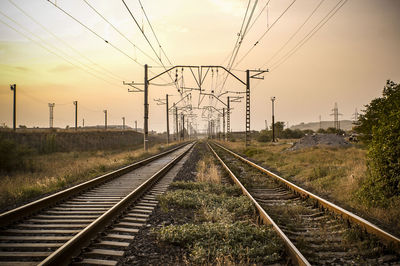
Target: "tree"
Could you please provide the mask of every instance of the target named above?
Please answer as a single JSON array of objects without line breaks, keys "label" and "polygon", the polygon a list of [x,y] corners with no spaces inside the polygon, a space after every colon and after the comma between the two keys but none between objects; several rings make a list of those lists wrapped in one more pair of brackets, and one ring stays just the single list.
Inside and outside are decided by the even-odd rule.
[{"label": "tree", "polygon": [[364,114],[360,115],[359,120],[355,129],[357,132],[362,133],[362,139],[368,146],[367,156],[368,176],[366,181],[362,186],[358,195],[372,205],[379,206],[388,206],[392,198],[400,196],[400,85],[388,80],[383,90],[383,97],[372,100],[371,103],[365,106]]},{"label": "tree", "polygon": [[[280,122],[275,122],[274,126],[275,130],[275,136],[280,138],[282,136],[280,136],[282,131],[283,131],[285,124],[284,122],[278,121]],[[272,127],[271,125],[271,129],[272,131]]]}]

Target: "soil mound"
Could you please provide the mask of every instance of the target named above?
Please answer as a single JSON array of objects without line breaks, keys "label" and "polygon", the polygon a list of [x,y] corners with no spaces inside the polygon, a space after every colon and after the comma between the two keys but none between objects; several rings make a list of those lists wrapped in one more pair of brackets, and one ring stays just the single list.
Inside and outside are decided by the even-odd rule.
[{"label": "soil mound", "polygon": [[316,146],[321,145],[327,146],[342,147],[347,147],[351,145],[350,143],[345,140],[343,136],[334,134],[317,134],[315,135],[308,135],[304,137],[297,142],[293,144],[293,146],[288,150],[298,150],[304,148]]}]

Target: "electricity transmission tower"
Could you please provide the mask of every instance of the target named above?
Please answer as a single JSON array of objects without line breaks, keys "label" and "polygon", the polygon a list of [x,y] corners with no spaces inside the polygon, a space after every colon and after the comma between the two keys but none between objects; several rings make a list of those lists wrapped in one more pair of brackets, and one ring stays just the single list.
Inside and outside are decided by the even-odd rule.
[{"label": "electricity transmission tower", "polygon": [[49,128],[53,128],[53,112],[55,104],[56,103],[50,103],[48,104],[49,108]]},{"label": "electricity transmission tower", "polygon": [[343,114],[340,114],[338,110],[338,105],[335,101],[334,109],[332,109],[333,113],[331,115],[335,116],[334,117],[334,128],[338,130],[340,130],[340,125],[339,116]]}]

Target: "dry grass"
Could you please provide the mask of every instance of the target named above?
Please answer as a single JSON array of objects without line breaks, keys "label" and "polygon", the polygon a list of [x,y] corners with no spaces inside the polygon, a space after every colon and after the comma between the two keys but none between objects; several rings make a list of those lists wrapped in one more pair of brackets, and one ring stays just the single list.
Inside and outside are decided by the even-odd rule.
[{"label": "dry grass", "polygon": [[32,172],[15,172],[5,175],[0,175],[0,210],[10,209],[25,202],[33,200],[46,194],[51,193],[82,182],[123,166],[132,163],[152,154],[158,153],[167,147],[164,145],[156,145],[150,148],[148,152],[144,152],[142,148],[134,150],[112,151],[78,152],[57,153],[41,155],[33,155],[28,158],[33,166]]},{"label": "dry grass", "polygon": [[385,208],[368,207],[363,204],[355,195],[361,184],[366,177],[366,151],[357,147],[344,148],[316,147],[295,151],[286,151],[291,145],[290,141],[283,142],[275,144],[269,143],[260,143],[254,142],[246,150],[243,142],[228,143],[222,142],[220,143],[238,152],[256,160],[270,170],[278,173],[283,177],[291,181],[304,187],[314,193],[326,198],[343,207],[351,209],[370,220],[382,225],[392,232],[400,232],[400,208]]},{"label": "dry grass", "polygon": [[198,162],[197,171],[196,181],[201,182],[208,182],[218,184],[222,183],[221,182],[221,175],[219,174],[217,166],[216,166],[213,161],[215,159],[211,156],[207,156]]}]

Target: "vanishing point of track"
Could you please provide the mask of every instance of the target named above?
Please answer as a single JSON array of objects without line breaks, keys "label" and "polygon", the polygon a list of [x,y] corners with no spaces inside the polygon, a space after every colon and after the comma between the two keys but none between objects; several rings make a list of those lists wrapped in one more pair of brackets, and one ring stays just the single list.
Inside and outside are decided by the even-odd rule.
[{"label": "vanishing point of track", "polygon": [[258,165],[216,143],[210,145],[212,151],[236,184],[240,186],[244,194],[252,200],[258,210],[260,217],[264,223],[271,224],[283,241],[287,251],[294,264],[305,265],[400,265],[400,239],[388,233],[369,222],[346,210],[299,187]]},{"label": "vanishing point of track", "polygon": [[[193,147],[193,143],[180,146],[84,183],[7,212],[0,214],[0,265],[64,265],[69,264],[74,256],[81,254],[81,249],[88,246],[103,231],[105,241],[100,242],[107,248],[99,248],[90,254],[102,258],[111,256],[121,251],[114,251],[108,247],[124,247],[133,239],[132,235],[137,232],[139,227],[157,203],[155,197],[158,193],[166,190],[167,185],[163,185],[161,181],[154,188],[153,186]],[[104,263],[110,265],[115,262],[111,260],[99,260],[91,260],[96,264]],[[106,230],[117,218],[121,220],[112,230]]]}]

